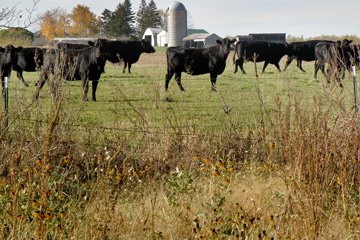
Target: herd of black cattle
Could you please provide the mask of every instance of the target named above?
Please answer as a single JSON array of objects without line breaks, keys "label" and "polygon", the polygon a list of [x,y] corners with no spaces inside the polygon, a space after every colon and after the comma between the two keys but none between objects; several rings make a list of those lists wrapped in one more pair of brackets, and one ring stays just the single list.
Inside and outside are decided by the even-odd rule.
[{"label": "herd of black cattle", "polygon": [[[23,71],[40,71],[40,78],[37,84],[35,98],[39,98],[39,92],[45,82],[49,80],[49,76],[54,75],[53,79],[82,80],[85,101],[87,101],[88,83],[92,80],[92,100],[96,101],[96,92],[98,81],[104,71],[106,60],[113,63],[124,62],[123,73],[128,68],[129,73],[133,63],[137,62],[142,53],[152,53],[156,51],[147,40],[135,41],[111,41],[103,39],[97,39],[96,41],[85,44],[75,44],[59,43],[56,48],[49,49],[33,47],[25,48],[8,45],[4,48],[0,47],[0,72],[2,80],[10,75],[12,70],[17,72],[17,76],[24,84],[28,86],[22,75]],[[244,75],[243,63],[247,61],[265,62],[263,68],[263,73],[269,63],[274,65],[280,70],[279,62],[283,56],[287,55],[284,71],[295,58],[299,70],[305,71],[302,67],[302,61],[315,61],[315,78],[319,68],[329,83],[330,79],[330,70],[334,71],[339,82],[344,76],[345,70],[349,71],[353,65],[359,68],[359,46],[354,45],[350,40],[336,41],[338,42],[319,40],[287,43],[283,44],[278,43],[251,41],[240,41],[235,44],[235,51],[233,59],[236,73],[239,66]],[[186,72],[191,75],[198,75],[210,73],[212,90],[215,90],[215,85],[218,75],[222,74],[226,66],[226,61],[235,40],[226,38],[217,41],[217,46],[201,49],[177,47],[169,47],[166,52],[167,62],[167,73],[165,77],[165,89],[168,89],[169,82],[173,75],[181,91],[185,90],[181,84],[181,73]],[[49,81],[53,93],[55,94],[55,81]],[[325,73],[325,63],[329,66]],[[4,89],[4,80],[2,83]]]}]

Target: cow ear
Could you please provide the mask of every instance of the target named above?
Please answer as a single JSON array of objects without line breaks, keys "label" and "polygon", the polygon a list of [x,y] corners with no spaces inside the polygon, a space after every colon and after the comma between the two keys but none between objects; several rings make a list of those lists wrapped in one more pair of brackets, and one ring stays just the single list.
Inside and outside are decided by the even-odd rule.
[{"label": "cow ear", "polygon": [[17,52],[21,52],[19,51],[23,50],[23,47],[20,46],[14,50]]},{"label": "cow ear", "polygon": [[230,43],[235,43],[236,41],[235,37],[234,39],[230,40]]},{"label": "cow ear", "polygon": [[90,41],[88,41],[88,45],[93,46],[94,46],[94,42]]},{"label": "cow ear", "polygon": [[216,41],[217,44],[221,45],[222,43],[222,41],[218,39]]},{"label": "cow ear", "polygon": [[141,44],[144,48],[146,46],[146,42],[148,42],[148,40],[144,39],[141,40]]}]

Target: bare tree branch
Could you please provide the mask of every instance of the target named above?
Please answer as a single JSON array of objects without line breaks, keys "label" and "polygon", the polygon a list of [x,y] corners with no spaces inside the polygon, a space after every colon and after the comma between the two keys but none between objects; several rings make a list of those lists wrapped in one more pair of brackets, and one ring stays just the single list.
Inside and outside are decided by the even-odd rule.
[{"label": "bare tree branch", "polygon": [[25,9],[26,13],[26,17],[23,18],[22,11],[18,9],[20,2],[11,7],[1,8],[0,13],[0,29],[7,28],[12,28],[17,27],[28,28],[36,21],[33,17],[33,13],[37,10],[37,4],[41,1],[39,0],[33,0],[33,4],[31,9]]}]

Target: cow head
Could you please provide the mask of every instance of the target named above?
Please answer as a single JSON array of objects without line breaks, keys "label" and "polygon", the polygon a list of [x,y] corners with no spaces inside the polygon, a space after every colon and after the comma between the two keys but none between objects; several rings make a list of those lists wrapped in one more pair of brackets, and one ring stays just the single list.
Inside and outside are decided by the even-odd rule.
[{"label": "cow head", "polygon": [[227,38],[222,39],[224,40],[216,40],[216,42],[220,48],[222,50],[220,50],[224,55],[228,55],[230,51],[230,45],[236,41],[236,39],[233,39],[231,40]]},{"label": "cow head", "polygon": [[141,41],[141,45],[143,49],[144,52],[147,53],[154,53],[155,51],[155,50],[151,44],[150,41],[146,40],[147,39],[142,39]]},{"label": "cow head", "polygon": [[92,41],[88,41],[88,45],[89,45],[95,48],[96,52],[96,57],[98,58],[100,57],[105,58],[107,57],[105,53],[105,46],[110,43],[105,39],[100,39],[100,38],[93,42]]},{"label": "cow head", "polygon": [[349,47],[350,45],[353,41],[354,40],[343,39],[341,42],[341,47]]},{"label": "cow head", "polygon": [[293,58],[295,54],[296,56],[296,50],[292,44],[290,43],[285,42],[284,46],[285,46],[284,50],[286,55],[291,56],[293,56]]},{"label": "cow head", "polygon": [[5,63],[7,64],[11,64],[15,62],[17,58],[17,54],[24,48],[20,46],[20,47],[17,48],[10,44],[5,47],[4,55],[5,57]]}]

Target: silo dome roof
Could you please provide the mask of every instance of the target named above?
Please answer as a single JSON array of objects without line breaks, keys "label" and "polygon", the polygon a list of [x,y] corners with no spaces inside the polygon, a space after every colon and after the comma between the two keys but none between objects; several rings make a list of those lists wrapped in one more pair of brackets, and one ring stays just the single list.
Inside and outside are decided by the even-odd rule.
[{"label": "silo dome roof", "polygon": [[181,2],[175,1],[169,6],[168,10],[173,11],[186,11],[185,7]]}]

